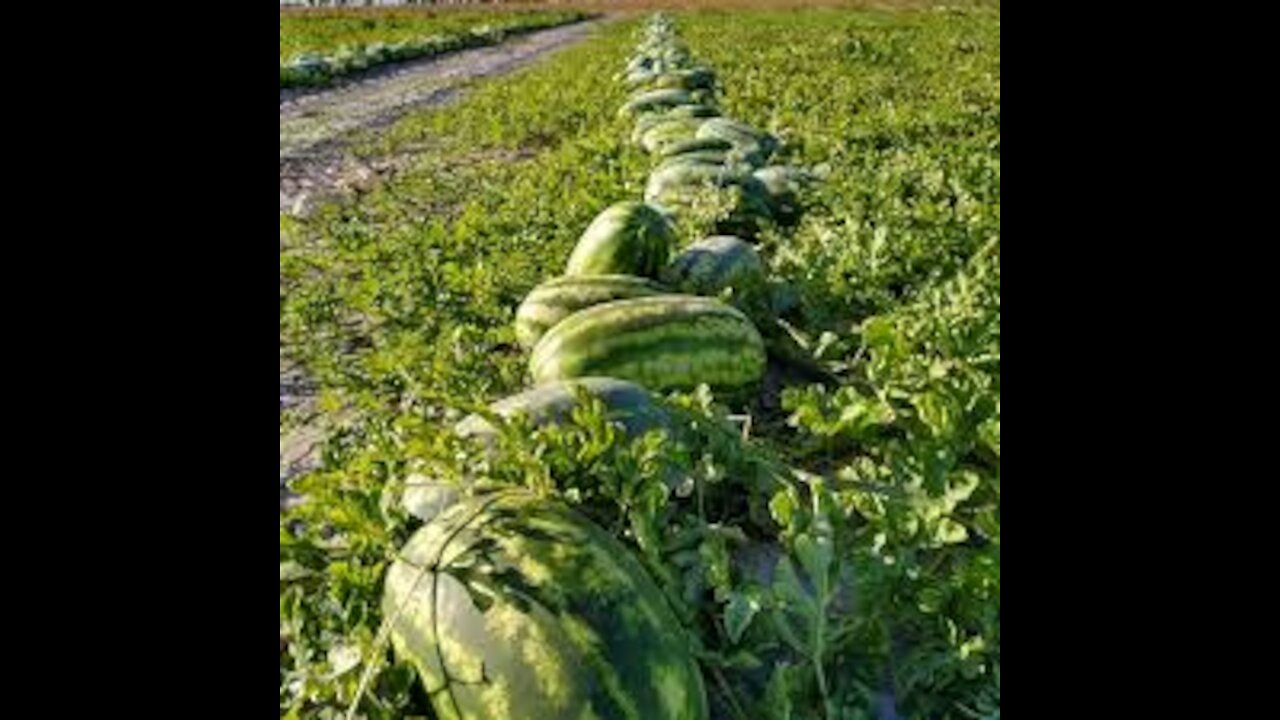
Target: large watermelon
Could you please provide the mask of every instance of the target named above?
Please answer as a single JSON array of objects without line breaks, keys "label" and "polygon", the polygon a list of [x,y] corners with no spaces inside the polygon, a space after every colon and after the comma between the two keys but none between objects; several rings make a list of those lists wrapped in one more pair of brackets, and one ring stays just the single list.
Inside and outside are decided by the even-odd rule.
[{"label": "large watermelon", "polygon": [[[577,391],[582,390],[599,399],[629,435],[637,435],[651,429],[665,426],[667,422],[666,414],[646,389],[634,383],[610,377],[579,377],[573,379],[546,383],[493,403],[489,409],[497,416],[510,419],[520,412],[538,426],[561,421],[569,415],[578,403]],[[456,432],[463,437],[494,438],[497,432],[489,422],[478,415],[471,415],[457,425]]]},{"label": "large watermelon", "polygon": [[690,158],[713,158],[718,162],[731,165],[746,165],[753,169],[758,168],[764,163],[764,155],[758,145],[736,145],[720,138],[709,138],[697,137],[696,131],[693,138],[663,145],[659,154],[667,161],[673,161]]},{"label": "large watermelon", "polygon": [[733,390],[746,388],[761,379],[765,366],[765,351],[761,336],[750,320],[736,309],[715,299],[684,295],[665,295],[604,303],[573,314],[546,332],[533,351],[530,362],[531,373],[536,382],[586,376],[603,375],[630,380],[654,390],[691,389],[704,382],[716,389]]},{"label": "large watermelon", "polygon": [[762,183],[741,166],[697,161],[693,158],[678,157],[661,165],[650,174],[645,191],[645,201],[670,214],[675,214],[689,207],[700,193],[709,189],[719,194],[728,203],[728,210],[717,226],[725,233],[752,232],[760,220],[771,217],[766,191]]},{"label": "large watermelon", "polygon": [[515,329],[518,342],[524,349],[531,349],[546,330],[569,315],[579,310],[608,301],[660,294],[667,291],[663,286],[649,279],[628,275],[582,275],[556,278],[533,288],[516,312]]},{"label": "large watermelon", "polygon": [[[507,419],[522,413],[535,427],[562,422],[578,406],[580,390],[598,399],[607,409],[610,419],[618,422],[628,437],[638,436],[649,430],[668,426],[669,418],[665,410],[645,388],[630,382],[609,377],[583,377],[570,380],[549,382],[492,403],[487,409],[496,416]],[[420,475],[407,478],[402,497],[403,506],[412,515],[427,521],[459,499],[459,487]],[[479,415],[470,415],[456,425],[454,431],[458,436],[474,438],[490,446],[497,441],[498,431],[487,419]]]},{"label": "large watermelon", "polygon": [[720,150],[701,150],[686,152],[664,159],[654,170],[670,165],[689,162],[724,166],[731,164],[732,159],[728,152]]},{"label": "large watermelon", "polygon": [[656,209],[644,203],[632,202],[621,202],[610,207],[597,216],[581,237],[568,262],[565,275],[593,275],[622,274],[654,278],[670,257],[675,241],[675,232],[667,219]]},{"label": "large watermelon", "polygon": [[714,89],[716,80],[715,72],[703,67],[677,70],[651,75],[633,84],[638,85],[647,90],[674,88],[689,90],[703,89],[708,90]]},{"label": "large watermelon", "polygon": [[766,271],[757,251],[749,243],[732,236],[712,236],[690,244],[675,257],[663,273],[663,280],[685,293],[707,296],[720,296],[727,291],[731,292],[729,302],[740,309],[759,326],[770,320],[770,305]]},{"label": "large watermelon", "polygon": [[794,221],[799,215],[799,205],[798,192],[811,178],[809,173],[799,168],[788,166],[769,166],[756,171],[752,175],[763,184],[771,210],[776,218],[786,221]]},{"label": "large watermelon", "polygon": [[724,153],[734,148],[733,143],[720,138],[697,138],[697,136],[664,146],[658,153],[662,158],[669,158],[688,153],[715,151]]},{"label": "large watermelon", "polygon": [[663,112],[654,112],[643,115],[637,119],[631,137],[632,141],[638,144],[645,133],[656,125],[680,118],[704,118],[717,117],[720,113],[713,106],[702,104],[676,106]]},{"label": "large watermelon", "polygon": [[687,117],[668,119],[655,123],[641,135],[640,144],[645,151],[651,153],[659,153],[663,149],[673,144],[692,140],[700,125],[708,119],[704,118]]},{"label": "large watermelon", "polygon": [[383,611],[390,625],[393,649],[416,668],[440,720],[575,720],[585,718],[629,718],[635,720],[705,720],[708,716],[705,688],[688,638],[660,591],[626,548],[580,514],[563,505],[516,490],[483,496],[455,506],[423,527],[408,542],[386,575]]},{"label": "large watermelon", "polygon": [[717,138],[729,141],[741,152],[745,154],[759,155],[761,159],[767,159],[777,148],[777,140],[767,133],[746,124],[727,118],[718,118],[701,125],[697,133],[698,138]]},{"label": "large watermelon", "polygon": [[661,112],[677,106],[700,104],[702,97],[686,90],[675,88],[669,88],[643,92],[635,95],[621,108],[620,113],[624,115],[634,116],[654,112]]}]

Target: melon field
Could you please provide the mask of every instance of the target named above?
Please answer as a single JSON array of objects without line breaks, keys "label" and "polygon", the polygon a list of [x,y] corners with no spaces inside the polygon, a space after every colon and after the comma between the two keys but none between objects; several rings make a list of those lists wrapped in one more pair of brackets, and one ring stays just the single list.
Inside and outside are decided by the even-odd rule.
[{"label": "melon field", "polygon": [[[280,716],[292,718],[807,720],[1000,717],[1000,19],[998,2],[956,6],[650,9],[596,3],[577,34],[548,51],[342,136],[341,162],[383,170],[280,218],[281,488],[280,533]],[[287,29],[282,11],[281,49],[336,47],[333,41]],[[494,47],[450,52],[494,53],[519,40],[500,36]]]}]

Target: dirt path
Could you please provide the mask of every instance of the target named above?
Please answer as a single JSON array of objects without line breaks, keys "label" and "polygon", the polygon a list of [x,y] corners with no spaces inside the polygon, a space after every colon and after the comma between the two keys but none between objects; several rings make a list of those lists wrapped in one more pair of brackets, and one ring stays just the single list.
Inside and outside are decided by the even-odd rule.
[{"label": "dirt path", "polygon": [[589,20],[516,37],[494,46],[475,48],[441,56],[381,67],[352,80],[342,81],[336,86],[321,90],[291,89],[280,92],[280,211],[301,214],[316,199],[363,185],[380,174],[393,170],[403,158],[387,158],[366,162],[357,161],[344,151],[352,133],[385,126],[412,110],[439,105],[458,97],[464,84],[472,80],[507,73],[585,38],[603,20]]},{"label": "dirt path", "polygon": [[[412,160],[412,155],[357,160],[346,148],[355,134],[388,125],[411,111],[438,106],[460,97],[467,82],[512,71],[586,38],[607,17],[544,30],[513,38],[499,45],[465,50],[439,57],[381,67],[327,89],[280,91],[280,211],[304,214],[317,199],[342,194],[386,174]],[[319,416],[281,437],[280,456],[281,507],[295,499],[286,489],[287,480],[316,466],[316,444],[324,435],[325,419]],[[280,380],[280,410],[306,413],[312,404],[314,389],[299,368],[288,365],[282,356]]]}]

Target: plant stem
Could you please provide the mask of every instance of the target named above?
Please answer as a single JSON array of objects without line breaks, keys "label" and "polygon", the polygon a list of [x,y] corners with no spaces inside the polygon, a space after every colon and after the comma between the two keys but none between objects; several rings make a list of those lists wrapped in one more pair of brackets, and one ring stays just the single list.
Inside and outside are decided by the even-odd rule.
[{"label": "plant stem", "polygon": [[729,706],[729,709],[735,720],[749,720],[738,703],[736,698],[719,668],[708,663],[706,663],[721,693],[724,697]]}]

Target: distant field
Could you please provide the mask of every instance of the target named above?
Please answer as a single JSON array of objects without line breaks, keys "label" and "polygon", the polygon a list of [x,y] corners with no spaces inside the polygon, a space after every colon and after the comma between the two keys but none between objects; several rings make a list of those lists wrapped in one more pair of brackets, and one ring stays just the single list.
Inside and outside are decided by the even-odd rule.
[{"label": "distant field", "polygon": [[280,60],[285,61],[305,53],[329,54],[344,46],[366,45],[377,42],[392,43],[411,41],[434,35],[459,36],[483,25],[498,26],[511,29],[556,25],[578,16],[578,12],[566,10],[552,10],[476,8],[439,10],[419,8],[280,9]]}]

